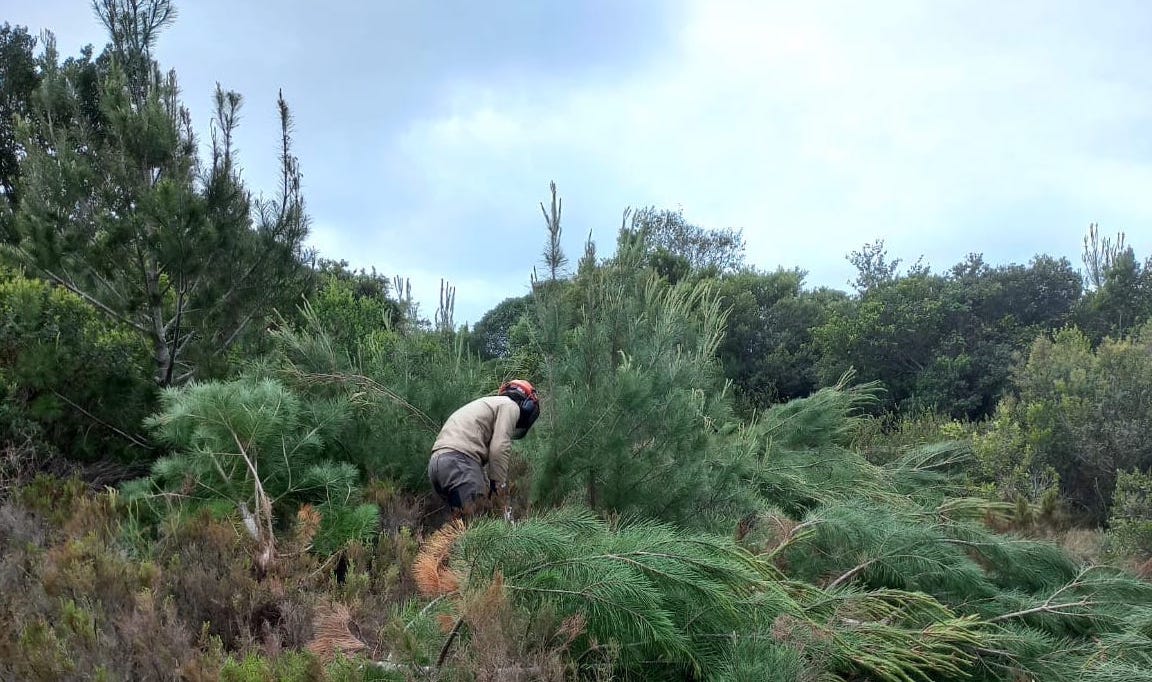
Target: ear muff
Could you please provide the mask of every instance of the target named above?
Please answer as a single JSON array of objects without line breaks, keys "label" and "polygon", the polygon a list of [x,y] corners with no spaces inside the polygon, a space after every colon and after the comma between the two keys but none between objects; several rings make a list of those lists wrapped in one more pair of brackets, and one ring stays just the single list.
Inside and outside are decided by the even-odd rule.
[{"label": "ear muff", "polygon": [[497,393],[515,401],[521,410],[515,429],[516,433],[515,438],[522,438],[537,419],[540,411],[537,396],[534,388],[529,382],[522,380],[513,380],[502,385]]},{"label": "ear muff", "polygon": [[515,428],[527,430],[532,426],[539,416],[539,408],[536,400],[532,398],[527,398],[519,402],[520,411],[520,415]]}]

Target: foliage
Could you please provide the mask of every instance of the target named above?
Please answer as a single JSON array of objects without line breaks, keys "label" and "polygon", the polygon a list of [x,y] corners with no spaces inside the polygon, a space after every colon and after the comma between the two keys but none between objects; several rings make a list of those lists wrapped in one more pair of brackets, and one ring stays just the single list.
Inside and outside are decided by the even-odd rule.
[{"label": "foliage", "polygon": [[357,619],[370,627],[374,615],[405,596],[384,578],[390,570],[406,571],[410,557],[380,554],[380,575],[357,596],[341,593],[331,571],[304,555],[279,563],[274,579],[257,581],[246,558],[248,540],[233,524],[200,513],[159,526],[155,542],[144,541],[132,531],[131,507],[114,493],[91,495],[69,483],[41,480],[0,506],[0,610],[7,626],[0,635],[0,678],[44,680],[56,679],[257,680],[274,679],[336,681],[375,679],[362,657],[323,658],[310,652],[325,599],[339,599],[351,604]]},{"label": "foliage", "polygon": [[846,259],[857,269],[857,277],[849,283],[861,295],[896,280],[901,259],[897,258],[889,261],[886,247],[883,240],[877,240],[863,246],[860,250],[852,252]]},{"label": "foliage", "polygon": [[19,130],[18,143],[24,151],[20,163],[19,201],[7,253],[37,274],[76,293],[110,319],[133,329],[152,348],[154,381],[161,386],[176,385],[193,376],[198,365],[205,375],[221,370],[228,350],[269,314],[271,307],[301,291],[302,241],[307,231],[298,164],[291,152],[291,118],[285,101],[280,98],[282,184],[277,199],[254,202],[241,182],[232,144],[243,100],[239,94],[216,89],[210,164],[200,163],[189,113],[180,103],[175,73],[163,75],[151,56],[159,33],[174,15],[168,0],[109,0],[96,5],[112,41],[106,52],[94,60],[90,52],[61,64],[51,44],[37,63],[42,76]]},{"label": "foliage", "polygon": [[546,505],[581,498],[593,509],[642,514],[669,520],[699,519],[701,512],[740,504],[742,489],[736,478],[738,464],[728,455],[729,444],[718,430],[730,419],[723,383],[715,357],[725,318],[709,281],[685,281],[671,285],[643,265],[647,246],[643,236],[624,230],[615,257],[600,265],[586,264],[567,288],[538,292],[534,323],[524,330],[546,401],[529,456],[534,468],[533,500]]},{"label": "foliage", "polygon": [[[545,206],[547,275],[488,313],[470,334],[451,328],[453,289],[445,284],[434,324],[422,321],[403,282],[303,253],[307,224],[288,108],[280,97],[280,191],[272,201],[253,200],[241,181],[233,143],[242,99],[218,87],[210,158],[203,164],[173,74],[162,75],[152,56],[158,34],[176,15],[168,0],[102,0],[94,5],[112,40],[108,50],[61,61],[49,36],[38,56],[27,30],[0,28],[0,227],[7,251],[40,280],[6,272],[0,284],[0,619],[0,677],[22,679],[532,679],[1009,680],[1143,680],[1152,668],[1152,586],[1121,567],[1151,555],[1152,326],[1147,326],[1151,268],[1123,244],[1088,235],[1083,280],[1065,260],[1039,255],[1025,265],[990,266],[977,254],[938,274],[918,263],[903,273],[879,240],[852,254],[857,294],[804,289],[804,271],[746,268],[741,232],[692,226],[678,210],[626,211],[612,257],[600,258],[590,237],[573,273],[560,246],[562,206],[554,183]],[[534,380],[543,396],[543,415],[513,460],[515,521],[483,517],[443,524],[425,476],[429,448],[451,411],[514,375]],[[144,477],[97,492],[89,481],[27,475],[52,468],[54,451],[104,462],[127,445],[156,455]],[[1066,524],[1065,502],[1090,524],[1108,521],[1111,555],[1069,553],[1042,533]]]},{"label": "foliage", "polygon": [[[355,354],[360,345],[375,335],[395,326],[401,318],[398,305],[387,297],[386,281],[370,279],[364,275],[348,276],[329,274],[305,302],[303,306],[327,332],[336,346],[344,352]],[[307,315],[297,317],[296,324],[307,324]]]},{"label": "foliage", "polygon": [[1118,472],[1111,514],[1108,524],[1110,538],[1122,555],[1145,559],[1152,558],[1152,475],[1135,471],[1122,471]]},{"label": "foliage", "polygon": [[702,655],[714,647],[708,638],[722,631],[762,577],[763,569],[731,543],[707,536],[687,534],[652,522],[636,522],[613,532],[586,512],[555,512],[509,529],[493,521],[473,526],[459,541],[458,558],[479,581],[500,573],[506,587],[531,604],[530,611],[558,600],[565,611],[584,609],[587,632],[598,641],[621,640],[625,666],[656,658],[670,665],[703,665]]},{"label": "foliage", "polygon": [[1097,342],[1107,336],[1118,338],[1133,332],[1152,318],[1152,256],[1141,263],[1131,247],[1123,247],[1122,237],[1111,253],[1097,257],[1103,262],[1093,265],[1098,283],[1079,303],[1077,314],[1077,324]]},{"label": "foliage", "polygon": [[1152,327],[1146,327],[1129,338],[1120,340],[1107,339],[1094,350],[1087,336],[1072,327],[1059,332],[1052,338],[1037,338],[1017,380],[1019,397],[1002,404],[994,427],[985,438],[995,447],[1001,443],[1005,454],[1015,459],[1001,458],[1001,467],[1009,465],[1031,478],[1042,477],[1048,468],[1058,474],[1062,493],[1075,508],[1090,519],[1100,522],[1106,519],[1118,470],[1145,470],[1152,465],[1152,452],[1147,436],[1152,425]]},{"label": "foliage", "polygon": [[250,367],[252,376],[275,378],[308,401],[335,402],[348,406],[347,419],[334,424],[330,440],[341,461],[350,463],[367,476],[395,481],[406,487],[425,489],[427,485],[426,461],[440,426],[454,410],[467,401],[491,392],[500,382],[492,370],[467,353],[463,338],[433,333],[366,327],[367,336],[349,339],[343,344],[334,339],[330,320],[348,320],[349,310],[335,305],[326,311],[310,307],[303,311],[301,324],[283,327],[273,334],[273,353]]},{"label": "foliage", "polygon": [[741,231],[732,229],[711,230],[687,222],[682,211],[660,210],[653,207],[648,207],[630,214],[631,219],[630,226],[623,228],[641,237],[649,251],[649,264],[673,283],[691,272],[705,272],[717,274],[738,269],[743,265],[745,244]]},{"label": "foliage", "polygon": [[512,349],[511,334],[513,328],[529,310],[532,299],[531,295],[516,297],[508,297],[484,314],[471,331],[470,344],[478,355],[485,360],[508,358]]},{"label": "foliage", "polygon": [[79,297],[59,287],[0,270],[0,392],[4,407],[0,409],[0,440],[11,445],[31,429],[38,441],[58,450],[71,458],[85,460],[138,457],[150,447],[137,433],[137,425],[151,407],[154,392],[148,380],[148,350],[128,328],[102,316]]},{"label": "foliage", "polygon": [[[789,647],[795,668],[802,658],[809,670],[873,672],[879,680],[909,679],[932,670],[958,670],[954,662],[967,657],[959,646],[978,640],[972,623],[955,619],[937,629],[903,629],[917,611],[947,614],[947,610],[923,597],[901,593],[831,595],[782,579],[776,569],[721,538],[689,535],[652,522],[636,522],[610,527],[582,512],[558,510],[514,527],[486,521],[465,529],[445,529],[414,566],[428,594],[447,596],[488,591],[498,584],[529,614],[557,609],[582,623],[587,634],[575,639],[573,653],[577,659],[610,641],[618,654],[617,668],[625,679],[682,679],[686,674],[716,680],[752,666],[763,667],[765,653],[774,661]],[[852,613],[874,617],[873,627],[820,640],[843,612],[834,605],[849,605]],[[921,653],[900,652],[918,637]],[[756,646],[763,638],[781,642],[777,647]],[[811,648],[798,641],[806,636]]]},{"label": "foliage", "polygon": [[318,548],[331,552],[349,540],[365,538],[374,530],[377,512],[373,505],[360,505],[359,473],[354,466],[325,457],[325,443],[348,417],[348,406],[337,401],[305,403],[275,380],[242,378],[228,382],[192,383],[185,387],[167,389],[161,397],[162,411],[146,421],[160,441],[171,446],[176,452],[153,463],[151,477],[130,483],[126,489],[130,498],[146,502],[153,508],[191,502],[225,502],[240,513],[247,528],[259,546],[258,561],[266,565],[276,554],[276,519],[291,516],[303,504],[313,504],[325,522],[319,528]]},{"label": "foliage", "polygon": [[991,499],[1021,501],[1029,507],[1060,492],[1060,474],[1037,450],[1037,444],[1025,426],[1015,419],[1019,411],[1016,398],[1008,397],[1000,402],[997,413],[982,433],[973,434],[972,439],[977,466],[972,471],[974,482],[980,493]]},{"label": "foliage", "polygon": [[33,94],[39,85],[41,76],[37,69],[34,51],[37,41],[24,27],[12,26],[6,22],[0,29],[0,191],[8,204],[0,209],[0,216],[20,203],[17,188],[20,177],[21,148],[18,144],[15,124],[18,117],[26,116],[30,107]]},{"label": "foliage", "polygon": [[1038,256],[1027,266],[989,267],[976,255],[940,276],[920,267],[906,275],[880,278],[866,289],[854,306],[833,308],[815,335],[822,383],[828,384],[852,366],[862,379],[884,381],[891,406],[905,410],[934,409],[954,417],[974,419],[988,415],[1007,388],[1015,350],[1044,330],[1062,324],[1069,316],[1082,291],[1079,278],[1067,261]]},{"label": "foliage", "polygon": [[725,376],[732,380],[740,403],[754,409],[763,409],[772,404],[812,394],[818,388],[817,363],[819,358],[812,331],[824,322],[834,301],[844,298],[835,292],[824,290],[807,292],[802,289],[804,274],[798,270],[763,273],[752,270],[744,270],[721,277],[718,291],[723,304],[728,310],[726,332],[718,350]]}]

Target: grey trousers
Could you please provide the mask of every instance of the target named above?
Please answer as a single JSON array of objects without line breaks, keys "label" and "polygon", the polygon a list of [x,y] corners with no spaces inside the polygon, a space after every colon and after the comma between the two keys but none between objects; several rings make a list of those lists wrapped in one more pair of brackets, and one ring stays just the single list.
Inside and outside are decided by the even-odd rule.
[{"label": "grey trousers", "polygon": [[458,452],[442,452],[431,456],[428,467],[428,476],[435,492],[453,509],[470,509],[476,505],[477,501],[487,498],[489,491],[489,482],[481,464],[474,459]]}]

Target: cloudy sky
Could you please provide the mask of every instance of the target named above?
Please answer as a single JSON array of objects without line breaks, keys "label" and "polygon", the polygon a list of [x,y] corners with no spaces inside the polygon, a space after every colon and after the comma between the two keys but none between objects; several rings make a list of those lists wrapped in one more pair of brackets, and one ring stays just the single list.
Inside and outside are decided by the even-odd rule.
[{"label": "cloudy sky", "polygon": [[[247,98],[239,143],[246,180],[256,189],[273,190],[276,167],[276,93],[281,87],[293,110],[315,244],[324,255],[409,278],[428,315],[434,310],[441,276],[457,286],[457,323],[473,321],[506,296],[523,294],[546,237],[539,206],[554,179],[564,200],[564,241],[575,260],[589,231],[607,253],[625,206],[681,207],[692,223],[744,229],[750,262],[763,268],[801,266],[809,272],[808,284],[845,288],[853,273],[845,254],[881,237],[895,256],[944,268],[977,251],[992,263],[1025,262],[1037,252],[1068,256],[1076,265],[1087,224],[1096,220],[1107,233],[1124,230],[1140,255],[1152,253],[1152,5],[1143,0],[874,0],[743,1],[713,0],[528,0],[488,2],[177,0],[180,18],[160,39],[159,59],[179,74],[186,102],[206,138],[211,94],[217,81]],[[3,20],[55,32],[62,54],[106,42],[87,0],[4,0]]]}]

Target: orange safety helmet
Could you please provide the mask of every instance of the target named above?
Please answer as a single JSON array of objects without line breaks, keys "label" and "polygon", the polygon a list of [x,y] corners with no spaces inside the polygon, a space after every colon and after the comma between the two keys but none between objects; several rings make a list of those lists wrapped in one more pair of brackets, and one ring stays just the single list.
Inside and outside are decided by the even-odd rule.
[{"label": "orange safety helmet", "polygon": [[516,402],[520,408],[520,416],[517,422],[513,438],[518,439],[523,438],[539,416],[539,402],[537,394],[532,384],[526,380],[518,379],[503,383],[498,391],[499,395],[508,397]]},{"label": "orange safety helmet", "polygon": [[516,379],[503,383],[498,392],[499,395],[508,395],[512,391],[519,392],[523,399],[537,400],[536,392],[533,386],[529,381],[521,379]]}]

